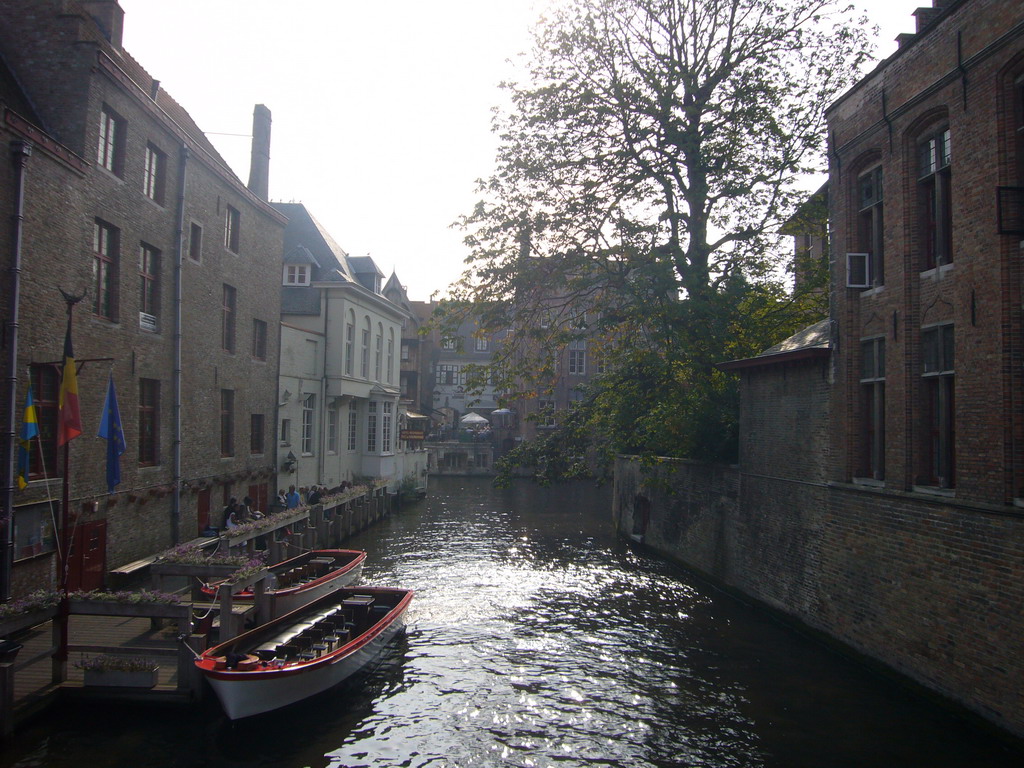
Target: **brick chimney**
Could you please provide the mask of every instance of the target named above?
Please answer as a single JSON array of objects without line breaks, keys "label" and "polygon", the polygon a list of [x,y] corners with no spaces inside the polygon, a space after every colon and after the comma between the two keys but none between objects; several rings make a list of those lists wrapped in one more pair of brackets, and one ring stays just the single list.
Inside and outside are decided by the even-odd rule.
[{"label": "brick chimney", "polygon": [[265,105],[257,104],[254,109],[253,119],[250,172],[247,188],[264,201],[268,200],[269,186],[269,173],[271,125],[271,112]]},{"label": "brick chimney", "polygon": [[82,6],[92,18],[106,38],[114,48],[120,50],[122,46],[122,41],[124,13],[117,0],[81,0]]}]

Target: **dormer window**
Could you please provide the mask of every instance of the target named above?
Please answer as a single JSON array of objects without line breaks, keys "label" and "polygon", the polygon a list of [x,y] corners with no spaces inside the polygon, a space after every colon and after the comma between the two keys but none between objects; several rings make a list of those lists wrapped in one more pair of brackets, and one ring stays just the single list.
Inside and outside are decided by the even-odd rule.
[{"label": "dormer window", "polygon": [[308,286],[310,283],[310,265],[292,264],[284,266],[284,277],[283,279],[284,285],[297,286]]}]

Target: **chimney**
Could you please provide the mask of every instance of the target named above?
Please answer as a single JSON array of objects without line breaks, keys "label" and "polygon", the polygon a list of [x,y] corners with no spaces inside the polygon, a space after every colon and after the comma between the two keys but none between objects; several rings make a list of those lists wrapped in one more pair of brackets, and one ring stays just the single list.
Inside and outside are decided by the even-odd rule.
[{"label": "chimney", "polygon": [[247,188],[264,201],[268,200],[269,184],[269,157],[271,129],[271,112],[265,105],[257,104],[254,109],[253,119],[250,173]]},{"label": "chimney", "polygon": [[122,40],[124,13],[117,0],[82,0],[82,6],[87,11],[106,38],[115,49],[122,50]]}]

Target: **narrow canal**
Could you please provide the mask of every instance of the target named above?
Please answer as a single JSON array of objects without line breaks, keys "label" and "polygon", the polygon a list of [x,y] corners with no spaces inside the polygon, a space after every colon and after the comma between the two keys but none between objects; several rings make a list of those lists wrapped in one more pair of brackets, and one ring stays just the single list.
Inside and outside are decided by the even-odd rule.
[{"label": "narrow canal", "polygon": [[633,550],[613,535],[607,492],[587,487],[542,489],[523,483],[504,491],[494,490],[487,481],[447,478],[432,481],[431,495],[348,543],[368,551],[366,582],[415,588],[409,630],[383,664],[361,681],[276,714],[230,725],[212,699],[192,709],[105,706],[57,709],[25,729],[4,750],[0,766],[63,768],[201,766],[478,768],[484,766],[673,766],[817,768],[912,766],[963,768],[1020,765],[1022,758],[938,708],[662,562]]}]

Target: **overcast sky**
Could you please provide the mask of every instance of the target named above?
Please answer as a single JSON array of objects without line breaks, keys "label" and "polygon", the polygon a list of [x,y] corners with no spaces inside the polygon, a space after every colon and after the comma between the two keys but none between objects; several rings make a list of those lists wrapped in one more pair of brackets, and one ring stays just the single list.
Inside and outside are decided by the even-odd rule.
[{"label": "overcast sky", "polygon": [[[125,11],[124,46],[189,112],[243,181],[247,181],[253,105],[263,103],[272,111],[270,199],[304,203],[351,255],[371,255],[387,277],[395,270],[413,299],[425,300],[459,277],[466,254],[461,233],[449,226],[475,203],[474,182],[491,171],[497,141],[490,132],[491,110],[503,98],[497,84],[512,74],[511,61],[529,48],[529,29],[546,0],[119,0]],[[928,0],[851,0],[881,27],[877,52],[881,58],[895,51],[894,35],[915,30],[912,12]]]}]

